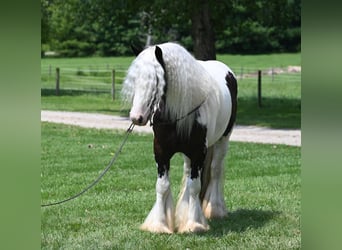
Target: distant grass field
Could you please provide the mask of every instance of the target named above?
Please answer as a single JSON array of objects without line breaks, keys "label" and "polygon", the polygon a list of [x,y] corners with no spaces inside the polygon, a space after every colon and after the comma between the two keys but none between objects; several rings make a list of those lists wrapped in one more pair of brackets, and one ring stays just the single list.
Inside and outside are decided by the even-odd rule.
[{"label": "distant grass field", "polygon": [[[145,218],[155,201],[155,191],[156,171],[152,151],[152,135],[138,135],[133,132],[122,152],[112,168],[99,184],[78,199],[65,204],[41,209],[41,249],[197,249],[300,249],[301,240],[300,221],[301,206],[300,183],[300,147],[232,142],[229,155],[226,160],[226,168],[224,192],[227,206],[230,211],[228,219],[210,221],[210,231],[202,234],[185,234],[161,235],[142,232],[138,228]],[[63,199],[78,192],[92,181],[108,163],[123,138],[123,133],[110,130],[85,129],[64,125],[41,123],[41,192],[42,204]],[[176,199],[180,186],[182,171],[182,158],[176,154],[171,163],[171,181],[173,195]]]},{"label": "distant grass field", "polygon": [[[114,58],[99,58],[41,59],[41,65],[42,71],[41,76],[41,108],[49,110],[60,110],[90,112],[97,112],[118,115],[127,115],[128,109],[123,109],[120,97],[121,85],[127,69],[134,57],[116,57]],[[237,123],[243,125],[253,125],[266,126],[276,128],[300,128],[301,112],[301,75],[297,73],[274,75],[272,80],[271,76],[263,75],[262,82],[262,109],[257,106],[257,82],[256,77],[243,78],[238,80],[239,89],[238,98],[238,108]],[[290,65],[301,65],[301,54],[291,54],[249,55],[218,55],[217,59],[223,61],[232,68],[238,77],[242,74],[255,73],[258,69],[266,71],[272,68],[286,67]],[[55,68],[60,66],[61,72],[61,91],[60,96],[56,96],[54,91],[55,81]],[[110,92],[111,86],[111,70],[116,69],[116,98],[113,102]]]},{"label": "distant grass field", "polygon": [[[251,68],[267,69],[273,67],[282,67],[290,65],[301,65],[301,53],[282,53],[280,54],[252,55],[227,55],[229,54],[222,55],[218,54],[217,59],[229,65],[232,69],[237,70],[242,67]],[[88,68],[99,66],[97,67],[105,67],[109,66],[110,69],[127,69],[131,62],[133,61],[134,57],[89,57],[85,58],[42,58],[41,63],[42,68],[47,68],[50,64],[53,70],[55,67],[68,68],[73,68],[77,67]]]}]

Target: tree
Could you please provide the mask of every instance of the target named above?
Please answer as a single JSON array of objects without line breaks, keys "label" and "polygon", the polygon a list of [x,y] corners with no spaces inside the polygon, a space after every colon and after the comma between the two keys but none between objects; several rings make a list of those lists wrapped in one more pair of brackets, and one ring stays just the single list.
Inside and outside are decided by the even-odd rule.
[{"label": "tree", "polygon": [[[185,41],[185,46],[189,48],[194,52],[194,56],[199,59],[205,60],[216,59],[214,33],[210,7],[212,4],[210,0],[196,0],[172,1],[160,0],[150,1],[144,0],[146,1],[139,1],[139,5],[132,1],[131,4],[132,11],[142,11],[149,14],[146,16],[149,27],[153,27],[152,32],[157,39],[160,37],[179,38],[185,33],[192,38],[192,42]],[[161,34],[164,36],[159,36]]]},{"label": "tree", "polygon": [[204,60],[216,60],[215,43],[215,39],[213,27],[209,5],[209,0],[196,0],[192,1],[193,7],[192,5],[191,18],[192,30],[191,30],[194,47],[193,46],[194,55],[197,59]]},{"label": "tree", "polygon": [[50,14],[49,7],[49,1],[43,0],[41,0],[41,55],[44,56],[44,53],[47,48],[50,41],[50,23],[49,23],[51,12]]},{"label": "tree", "polygon": [[223,19],[225,24],[224,27],[216,32],[217,36],[216,48],[219,53],[232,53],[249,54],[279,52],[293,52],[300,51],[300,39],[301,35],[300,30],[301,25],[300,20],[301,7],[300,0],[275,0],[271,1],[265,0],[240,0],[238,1],[233,1],[231,6],[224,9],[229,10]]},{"label": "tree", "polygon": [[202,60],[215,59],[217,53],[258,53],[296,51],[300,51],[300,22],[301,4],[300,0],[234,0],[229,1],[219,0],[189,0],[177,1],[155,0],[61,0],[41,0],[41,14],[42,44],[47,44],[52,50],[56,50],[63,56],[88,56],[92,55],[107,56],[126,55],[131,54],[130,45],[133,40],[142,45],[151,44],[146,40],[152,40],[154,44],[169,41],[177,41],[194,53],[195,57]]}]

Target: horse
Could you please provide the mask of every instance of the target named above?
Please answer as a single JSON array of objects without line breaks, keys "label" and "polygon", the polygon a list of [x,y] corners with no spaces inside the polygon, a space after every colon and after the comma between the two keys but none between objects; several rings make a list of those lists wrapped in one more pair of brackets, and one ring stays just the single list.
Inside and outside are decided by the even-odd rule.
[{"label": "horse", "polygon": [[[223,63],[215,60],[205,61],[196,60],[186,49],[177,43],[169,42],[148,47],[140,51],[135,51],[136,57],[131,64],[124,79],[122,91],[123,97],[131,106],[129,115],[131,120],[135,125],[144,126],[150,121],[154,134],[153,149],[157,170],[156,193],[156,200],[151,210],[139,229],[157,233],[177,233],[202,232],[209,230],[208,219],[226,217],[228,212],[225,204],[223,191],[224,177],[224,159],[228,149],[229,139],[236,119],[237,101],[237,82],[233,71]],[[180,194],[176,207],[174,207],[169,178],[170,160],[175,153],[183,153],[184,163],[184,172]]]}]

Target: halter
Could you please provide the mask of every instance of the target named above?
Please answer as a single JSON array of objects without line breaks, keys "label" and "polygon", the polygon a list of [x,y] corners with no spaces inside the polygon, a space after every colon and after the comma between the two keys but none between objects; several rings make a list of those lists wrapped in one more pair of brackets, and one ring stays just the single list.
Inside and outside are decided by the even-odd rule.
[{"label": "halter", "polygon": [[[193,113],[197,111],[203,104],[206,100],[208,98],[205,98],[200,104],[190,111],[185,115],[178,118],[174,121],[170,121],[160,122],[157,124],[161,125],[170,124],[174,124],[185,118],[189,116]],[[155,112],[153,108],[153,106],[155,105],[151,105],[151,111],[150,120],[150,124],[151,128],[153,125],[154,127],[153,118]],[[153,104],[153,102],[151,103]]]}]

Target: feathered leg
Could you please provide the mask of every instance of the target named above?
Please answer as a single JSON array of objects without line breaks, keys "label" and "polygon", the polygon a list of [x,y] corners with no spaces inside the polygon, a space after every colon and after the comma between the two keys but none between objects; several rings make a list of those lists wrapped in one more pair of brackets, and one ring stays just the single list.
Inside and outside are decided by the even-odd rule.
[{"label": "feathered leg", "polygon": [[170,187],[170,183],[167,169],[169,167],[161,166],[165,171],[160,171],[161,167],[158,166],[158,176],[156,184],[156,201],[152,209],[142,225],[141,225],[140,229],[147,231],[158,233],[173,233],[174,229],[174,214],[173,201]]},{"label": "feathered leg", "polygon": [[229,136],[224,136],[214,145],[212,161],[210,167],[210,178],[202,203],[202,207],[205,217],[210,219],[215,218],[221,218],[227,216],[227,210],[224,199],[224,194],[223,190],[224,186],[224,158],[227,152],[228,146],[228,142]]}]

